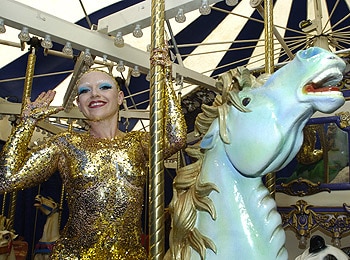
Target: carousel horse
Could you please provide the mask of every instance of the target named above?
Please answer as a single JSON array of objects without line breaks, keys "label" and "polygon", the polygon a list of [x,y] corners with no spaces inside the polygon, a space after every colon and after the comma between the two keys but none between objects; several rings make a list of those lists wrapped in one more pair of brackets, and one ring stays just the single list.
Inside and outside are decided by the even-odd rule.
[{"label": "carousel horse", "polygon": [[326,244],[324,240],[321,236],[315,235],[310,240],[310,247],[303,252],[302,255],[297,256],[294,260],[346,260],[350,259],[348,255],[342,250],[336,247],[329,245]]},{"label": "carousel horse", "polygon": [[286,166],[296,155],[303,141],[303,129],[309,119],[315,111],[331,113],[345,103],[344,97],[337,87],[332,87],[342,79],[345,63],[339,57],[321,48],[314,47],[298,52],[293,60],[270,76],[254,78],[247,69],[239,68],[228,72],[219,77],[217,87],[222,86],[222,97],[218,97],[212,106],[202,105],[203,113],[197,116],[196,128],[204,134],[199,147],[189,147],[186,151],[196,160],[191,164],[179,169],[173,185],[174,189],[170,210],[172,217],[172,227],[169,238],[170,247],[164,259],[225,259],[284,260],[289,258],[285,245],[285,233],[281,225],[281,218],[276,208],[276,204],[263,182],[263,176]]},{"label": "carousel horse", "polygon": [[17,236],[14,232],[9,230],[9,221],[5,216],[1,215],[0,216],[0,260],[16,260],[15,252],[13,244],[14,240]]},{"label": "carousel horse", "polygon": [[41,195],[37,195],[35,198],[35,202],[34,206],[37,208],[47,216],[46,222],[45,222],[42,236],[36,246],[34,251],[35,255],[34,260],[44,260],[48,259],[56,240],[59,238],[59,211],[58,204],[53,199],[49,197],[47,198]]},{"label": "carousel horse", "polygon": [[2,230],[4,231],[0,231],[0,260],[16,260],[16,258],[13,243],[14,239],[18,236],[12,232],[7,230]]}]

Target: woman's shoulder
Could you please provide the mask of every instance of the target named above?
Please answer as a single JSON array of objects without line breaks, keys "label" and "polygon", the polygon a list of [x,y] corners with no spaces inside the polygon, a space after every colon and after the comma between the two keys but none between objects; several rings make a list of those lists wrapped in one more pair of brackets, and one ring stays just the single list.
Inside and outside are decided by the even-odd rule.
[{"label": "woman's shoulder", "polygon": [[146,140],[148,141],[150,136],[148,132],[142,131],[133,131],[129,132],[126,132],[124,136],[125,139],[129,139],[131,138],[137,140]]}]

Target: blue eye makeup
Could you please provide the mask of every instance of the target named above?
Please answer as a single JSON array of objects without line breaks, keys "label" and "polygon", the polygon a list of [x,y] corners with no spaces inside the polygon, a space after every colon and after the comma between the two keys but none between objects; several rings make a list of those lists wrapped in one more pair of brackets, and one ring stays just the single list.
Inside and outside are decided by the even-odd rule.
[{"label": "blue eye makeup", "polygon": [[103,90],[112,89],[112,85],[108,83],[103,83],[99,85],[99,89]]},{"label": "blue eye makeup", "polygon": [[80,95],[84,93],[86,93],[90,91],[90,88],[84,86],[80,86],[79,88],[78,86],[78,95]]}]

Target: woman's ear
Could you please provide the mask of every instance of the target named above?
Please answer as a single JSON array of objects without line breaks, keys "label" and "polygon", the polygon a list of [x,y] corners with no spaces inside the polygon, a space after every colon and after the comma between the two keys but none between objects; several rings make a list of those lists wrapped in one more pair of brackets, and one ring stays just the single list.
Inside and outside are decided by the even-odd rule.
[{"label": "woman's ear", "polygon": [[119,106],[122,105],[124,99],[124,95],[123,91],[119,91],[118,96],[118,104]]},{"label": "woman's ear", "polygon": [[76,97],[76,102],[79,110],[81,113],[80,101],[79,100],[79,96]]}]

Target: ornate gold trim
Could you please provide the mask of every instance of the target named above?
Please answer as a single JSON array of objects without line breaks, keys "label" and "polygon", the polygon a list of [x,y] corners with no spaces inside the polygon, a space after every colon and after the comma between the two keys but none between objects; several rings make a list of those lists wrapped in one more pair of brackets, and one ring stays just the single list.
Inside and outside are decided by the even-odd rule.
[{"label": "ornate gold trim", "polygon": [[294,180],[286,184],[282,183],[281,183],[280,187],[277,188],[277,192],[285,193],[286,194],[292,196],[297,196],[302,197],[304,196],[316,194],[321,192],[326,191],[330,193],[332,191],[328,188],[322,188],[320,187],[321,183],[320,182],[314,183],[306,179],[300,178],[296,179],[298,180]]},{"label": "ornate gold trim", "polygon": [[345,236],[350,234],[350,216],[344,208],[345,202],[343,205],[343,211],[326,211],[317,210],[313,205],[309,205],[306,201],[302,200],[298,200],[295,205],[290,205],[293,209],[288,212],[284,212],[280,210],[283,226],[285,228],[291,228],[296,234],[299,237],[301,245],[306,245],[306,240],[315,229],[319,230],[327,234],[332,234],[333,242],[335,246],[340,246],[340,239]]}]

